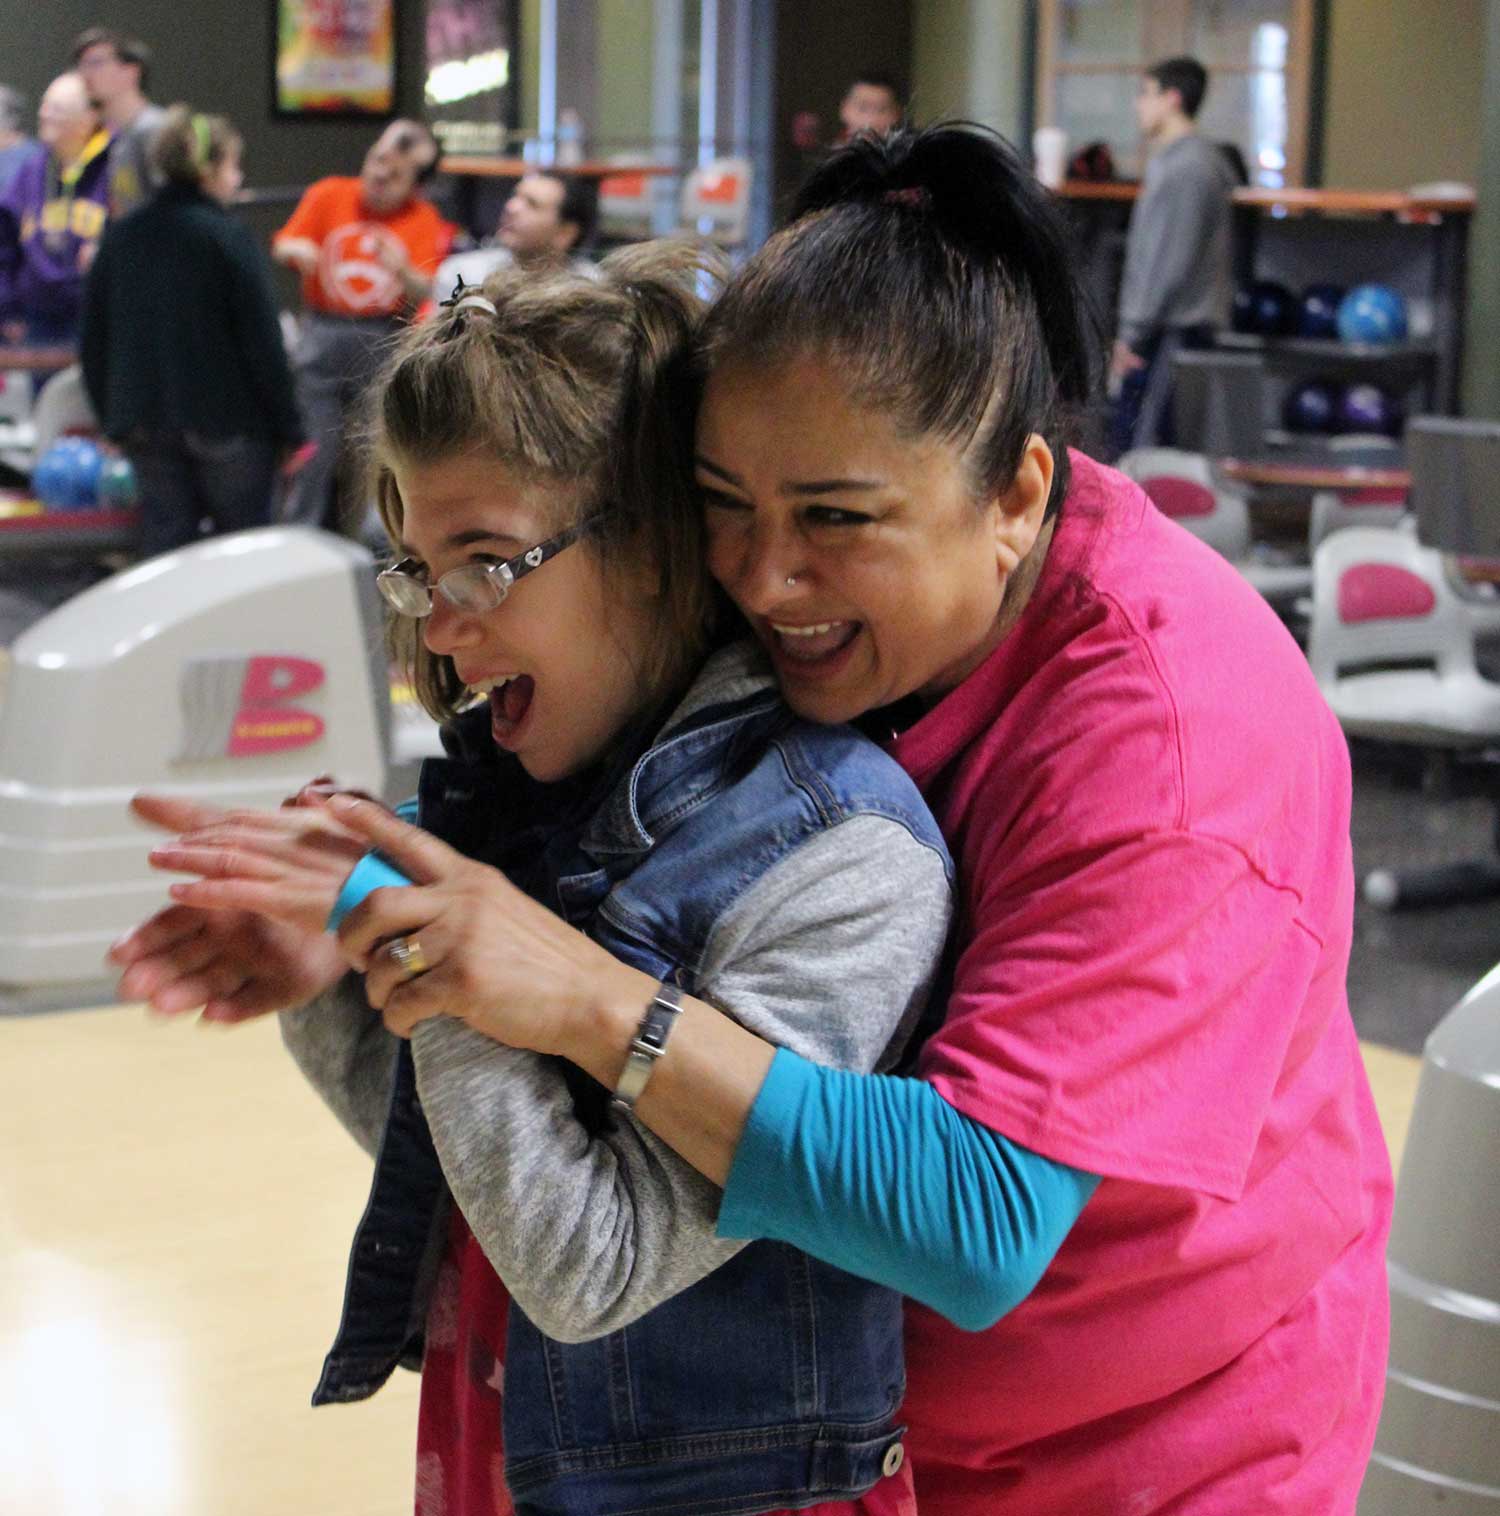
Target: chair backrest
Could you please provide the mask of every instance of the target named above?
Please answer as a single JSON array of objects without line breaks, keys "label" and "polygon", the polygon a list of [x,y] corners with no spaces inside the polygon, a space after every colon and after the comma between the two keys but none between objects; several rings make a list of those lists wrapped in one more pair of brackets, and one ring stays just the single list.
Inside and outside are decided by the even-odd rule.
[{"label": "chair backrest", "polygon": [[1334,532],[1355,527],[1393,529],[1405,527],[1414,520],[1406,507],[1407,493],[1404,489],[1369,488],[1358,490],[1321,490],[1313,495],[1310,508],[1308,543],[1311,551]]},{"label": "chair backrest", "polygon": [[1251,538],[1248,506],[1243,495],[1232,485],[1216,476],[1207,457],[1177,449],[1149,447],[1131,450],[1119,459],[1116,466],[1139,485],[1162,512],[1232,561],[1238,561],[1248,552]]},{"label": "chair backrest", "polygon": [[33,397],[33,381],[30,374],[22,370],[7,370],[0,373],[0,422],[16,425],[26,421],[31,417]]},{"label": "chair backrest", "polygon": [[44,386],[36,401],[33,412],[35,432],[35,456],[39,457],[60,437],[72,432],[97,433],[99,426],[90,404],[84,384],[81,367],[76,364],[57,372]]},{"label": "chair backrest", "polygon": [[1479,632],[1500,628],[1500,608],[1468,600],[1453,585],[1441,553],[1422,545],[1409,532],[1367,527],[1354,527],[1332,533],[1321,542],[1313,556],[1313,608],[1308,633],[1308,657],[1316,678],[1336,710],[1335,692],[1342,681],[1375,672],[1428,670],[1436,678],[1475,674],[1474,639]]},{"label": "chair backrest", "polygon": [[739,247],[746,241],[748,230],[752,168],[749,159],[723,158],[692,170],[685,178],[680,199],[680,218],[684,230],[699,232],[724,247]]},{"label": "chair backrest", "polygon": [[611,159],[611,172],[599,179],[599,234],[607,240],[622,241],[643,239],[652,236],[654,201],[652,176],[641,171],[649,161],[638,156]]},{"label": "chair backrest", "polygon": [[1416,516],[1420,541],[1446,552],[1477,557],[1500,557],[1500,495],[1495,486],[1500,477],[1500,423],[1443,417],[1417,417],[1408,422],[1405,434],[1407,460],[1411,473],[1411,506]]}]

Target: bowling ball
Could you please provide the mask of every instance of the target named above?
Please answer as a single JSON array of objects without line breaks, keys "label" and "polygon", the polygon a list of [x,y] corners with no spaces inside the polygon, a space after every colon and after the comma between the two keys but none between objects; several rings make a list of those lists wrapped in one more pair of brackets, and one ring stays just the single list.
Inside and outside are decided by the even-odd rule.
[{"label": "bowling ball", "polygon": [[1296,433],[1331,433],[1336,429],[1340,392],[1337,386],[1325,380],[1313,379],[1296,384],[1288,393],[1283,404],[1282,417],[1287,430]]},{"label": "bowling ball", "polygon": [[1265,337],[1285,336],[1296,331],[1298,316],[1298,301],[1289,288],[1275,281],[1258,280],[1241,287],[1234,298],[1231,320],[1234,331]]},{"label": "bowling ball", "polygon": [[1388,392],[1373,383],[1355,383],[1345,387],[1338,399],[1336,422],[1337,430],[1343,433],[1361,433],[1397,436],[1401,433],[1403,417],[1401,404]]},{"label": "bowling ball", "polygon": [[1314,284],[1303,290],[1299,306],[1298,333],[1303,338],[1330,339],[1338,337],[1338,312],[1345,294],[1344,287],[1331,284]]},{"label": "bowling ball", "polygon": [[105,459],[99,473],[96,492],[98,504],[102,507],[113,508],[129,508],[134,506],[138,499],[137,481],[132,464],[127,457],[116,455]]},{"label": "bowling ball", "polygon": [[1340,304],[1337,319],[1338,334],[1347,343],[1392,343],[1405,340],[1408,330],[1406,303],[1399,291],[1383,284],[1362,284],[1351,289]]},{"label": "bowling ball", "polygon": [[47,509],[64,511],[89,509],[95,505],[99,476],[104,460],[98,445],[89,439],[80,437],[64,437],[51,445],[36,462],[32,475],[32,491]]}]

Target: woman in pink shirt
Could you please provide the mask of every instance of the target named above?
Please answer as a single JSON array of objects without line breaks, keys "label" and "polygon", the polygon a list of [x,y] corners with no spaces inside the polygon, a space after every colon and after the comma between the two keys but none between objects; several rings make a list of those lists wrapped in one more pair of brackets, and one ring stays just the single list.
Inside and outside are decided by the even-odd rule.
[{"label": "woman in pink shirt", "polygon": [[[910,1077],[837,1074],[770,1047],[711,1005],[690,998],[653,1060],[636,1112],[724,1191],[720,1233],[780,1238],[909,1295],[907,1441],[922,1516],[1221,1516],[1225,1511],[1351,1513],[1375,1431],[1388,1337],[1384,1265],[1391,1177],[1344,996],[1353,902],[1347,749],[1296,645],[1228,564],[1169,522],[1123,477],[1068,449],[1069,418],[1090,396],[1098,365],[1056,209],[1001,142],[952,127],[856,141],[832,156],[803,192],[794,219],[740,271],[708,319],[697,459],[715,573],[769,653],[793,708],[822,722],[855,721],[888,746],[921,786],[958,860],[964,901],[952,948],[952,986]],[[570,1059],[613,1088],[653,987],[517,892],[448,890],[441,846],[366,805],[338,802],[348,821],[428,887],[374,894],[344,925],[344,947],[393,1028],[454,1009],[460,983],[490,1036]],[[420,932],[431,970],[414,979],[379,949],[391,936]]]}]

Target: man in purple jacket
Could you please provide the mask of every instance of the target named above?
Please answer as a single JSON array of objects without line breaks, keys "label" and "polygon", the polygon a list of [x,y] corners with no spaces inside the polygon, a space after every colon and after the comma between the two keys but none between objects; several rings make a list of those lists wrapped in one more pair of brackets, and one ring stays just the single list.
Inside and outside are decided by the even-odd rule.
[{"label": "man in purple jacket", "polygon": [[107,220],[108,174],[107,139],[79,74],[69,72],[57,77],[44,93],[38,112],[38,137],[46,150],[25,162],[0,200],[0,333],[6,341],[45,345],[71,345],[76,339],[84,278]]}]

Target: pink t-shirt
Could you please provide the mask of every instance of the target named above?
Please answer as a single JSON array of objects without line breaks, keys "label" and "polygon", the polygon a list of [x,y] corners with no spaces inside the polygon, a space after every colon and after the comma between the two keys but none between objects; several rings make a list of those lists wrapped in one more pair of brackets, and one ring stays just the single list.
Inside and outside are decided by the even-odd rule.
[{"label": "pink t-shirt", "polygon": [[921,1072],[955,1108],[1035,1151],[1104,1177],[1035,1293],[989,1331],[970,1335],[915,1303],[908,1310],[909,1444],[922,1516],[1352,1513],[1380,1408],[1389,1324],[1383,1255],[1392,1198],[1389,1166],[1344,993],[1353,905],[1347,746],[1295,643],[1231,566],[1160,514],[1124,477],[1075,453],[1073,484],[1039,585],[1020,623],[978,671],[892,744],[936,812],[960,868],[964,913],[949,1018],[924,1050]]}]

